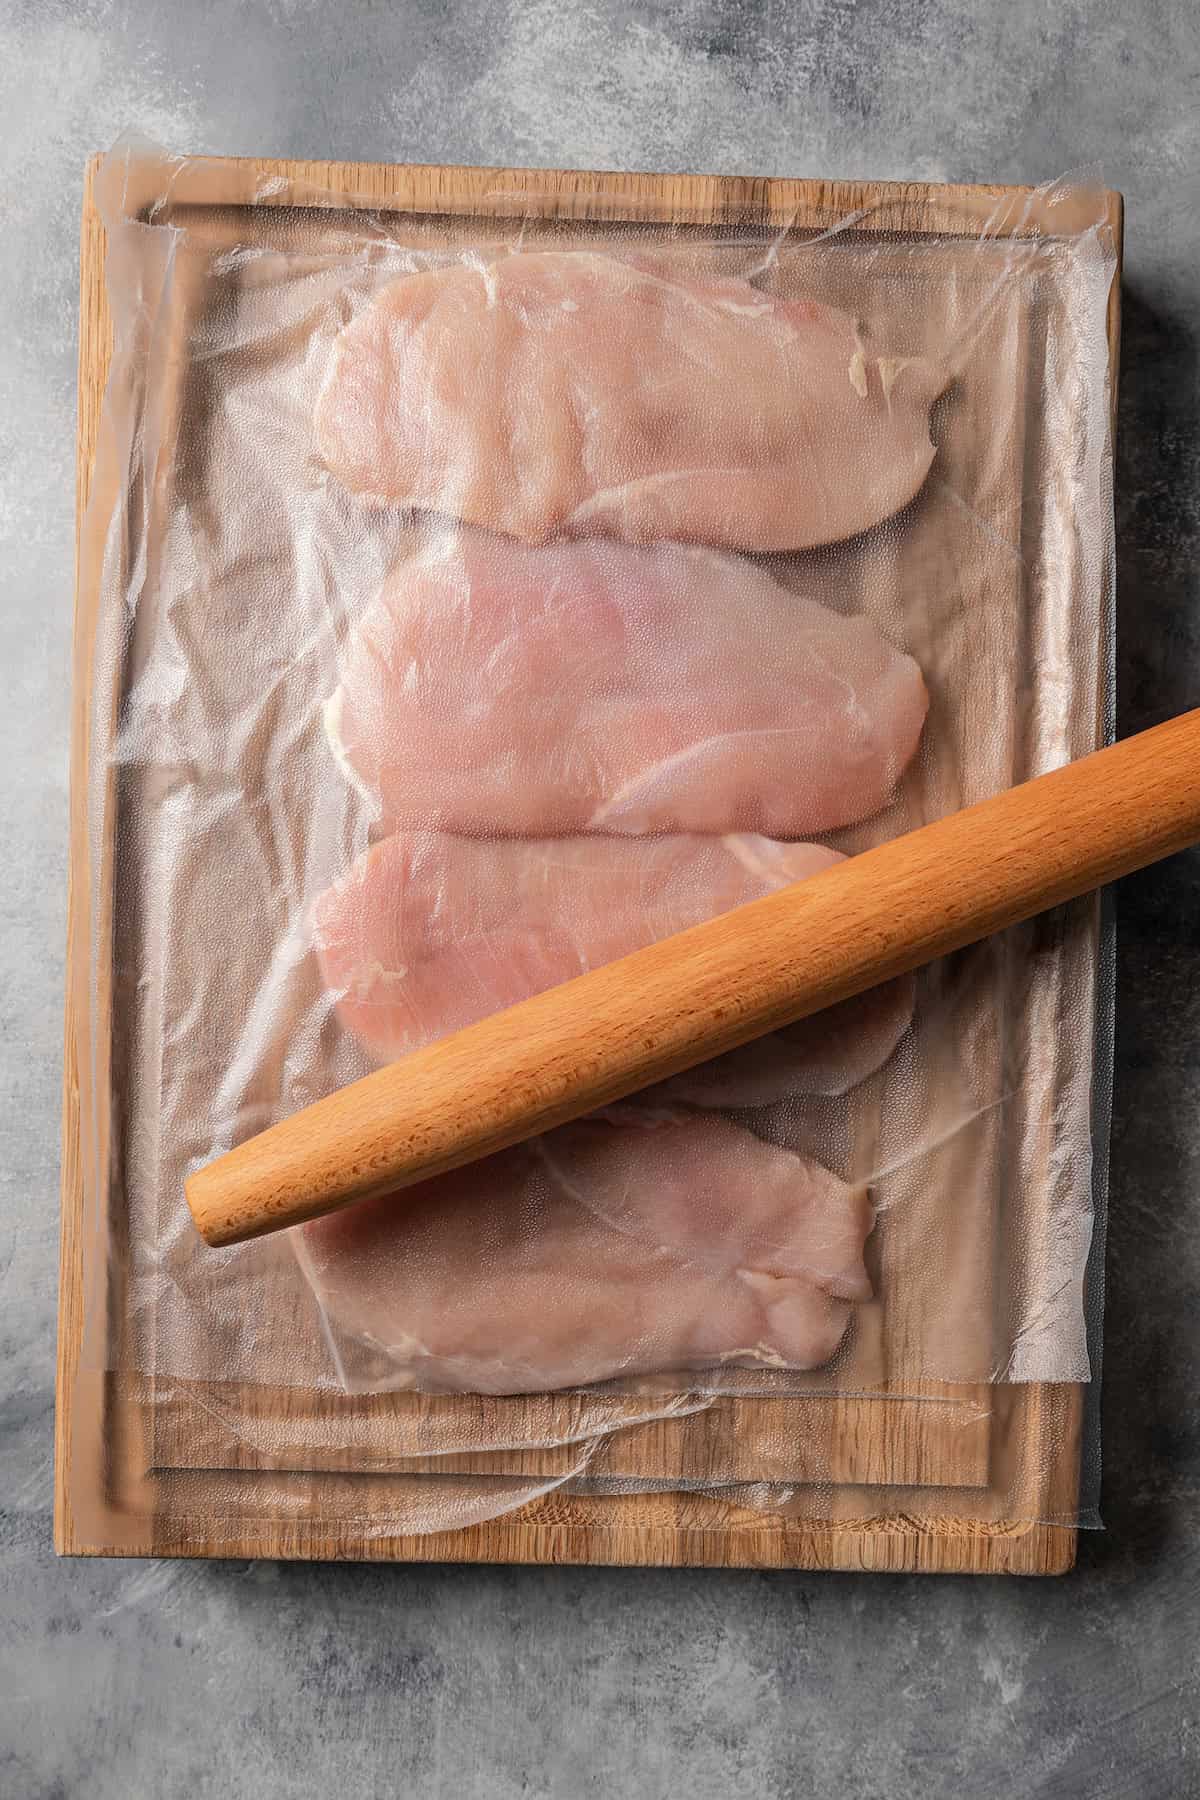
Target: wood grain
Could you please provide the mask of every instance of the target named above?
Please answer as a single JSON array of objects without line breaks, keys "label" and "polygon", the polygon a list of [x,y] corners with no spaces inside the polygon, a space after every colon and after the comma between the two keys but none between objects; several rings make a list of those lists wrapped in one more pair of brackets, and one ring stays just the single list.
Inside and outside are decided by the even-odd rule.
[{"label": "wood grain", "polygon": [[[778,1400],[696,1395],[675,1397],[676,1412],[656,1417],[650,1397],[640,1408],[614,1398],[611,1416],[600,1424],[593,1403],[577,1406],[572,1427],[569,1397],[560,1397],[540,1438],[533,1424],[547,1397],[517,1398],[503,1405],[478,1396],[472,1419],[460,1396],[365,1395],[342,1403],[340,1442],[327,1440],[327,1402],[300,1391],[283,1415],[277,1390],[226,1383],[160,1382],[151,1396],[157,1439],[169,1435],[171,1467],[567,1477],[586,1456],[589,1477],[675,1477],[688,1482],[767,1482],[816,1484],[986,1487],[991,1446],[992,1402],[971,1386],[930,1385],[923,1398],[908,1389],[889,1401],[834,1394]],[[494,1449],[455,1450],[448,1426],[457,1434],[467,1425]],[[446,1399],[460,1401],[449,1414]]]},{"label": "wood grain", "polygon": [[[710,1493],[555,1491],[511,1513],[455,1532],[400,1533],[407,1482],[450,1467],[437,1452],[437,1432],[470,1397],[371,1396],[356,1400],[291,1390],[157,1382],[103,1369],[84,1349],[84,1263],[104,1254],[104,1232],[121,1230],[120,1201],[100,1186],[86,1214],[79,1108],[108,1105],[86,1047],[88,1020],[104,1034],[109,996],[88,996],[90,934],[101,926],[113,844],[104,841],[90,867],[85,798],[90,651],[95,626],[97,542],[111,511],[105,493],[85,520],[111,345],[101,272],[104,241],[93,199],[94,164],[85,195],[81,281],[79,492],[81,523],[72,780],[72,877],[64,1087],[63,1234],[56,1475],[56,1545],[62,1553],[330,1557],[426,1560],[639,1562],[666,1565],[1059,1572],[1073,1561],[1082,1391],[1071,1385],[943,1388],[922,1399],[821,1400],[826,1437],[795,1435],[818,1448],[823,1514],[802,1485],[794,1509],[766,1515]],[[799,234],[825,231],[857,213],[853,229],[874,235],[880,255],[894,234],[1031,240],[1074,229],[1085,218],[1073,199],[1028,190],[315,164],[210,161],[183,165],[172,185],[170,211],[214,233],[244,229],[244,204],[322,210],[333,242],[351,218],[388,237],[393,213],[437,242],[486,229],[487,219],[539,219],[545,231],[615,221],[727,230],[771,224]],[[654,1448],[638,1449],[638,1425],[617,1434],[613,1467],[735,1479],[780,1439],[779,1419],[813,1401],[730,1402],[723,1412],[653,1423]],[[569,1396],[531,1397],[525,1425],[555,1441],[505,1456],[500,1478],[555,1471],[574,1403]],[[271,1429],[269,1448],[257,1457],[246,1423],[258,1405]],[[1110,195],[1101,228],[1120,250],[1121,199]],[[275,235],[303,231],[311,245],[312,217],[286,211]],[[353,1439],[360,1427],[368,1446],[385,1446],[381,1467]],[[333,1419],[345,1449],[331,1453],[326,1428]],[[1115,291],[1109,324],[1114,367],[1117,317]]]},{"label": "wood grain", "polygon": [[[55,1543],[61,1550],[79,1536],[72,1503],[75,1457],[73,1391],[82,1353],[85,1220],[82,1111],[85,1095],[80,1069],[80,1027],[94,1001],[100,1034],[108,1027],[104,993],[88,996],[87,945],[90,920],[87,888],[89,876],[86,809],[90,679],[98,597],[95,580],[85,580],[85,526],[100,427],[104,384],[112,353],[112,330],[104,284],[104,237],[93,199],[94,160],[86,174],[80,245],[80,325],[78,377],[76,529],[76,598],[74,628],[70,766],[71,850],[68,867],[66,992],[65,996],[59,1312],[55,1449]],[[88,1467],[94,1492],[96,1449],[94,1442],[81,1449],[81,1466]],[[92,1079],[86,1083],[88,1104],[94,1104]]]},{"label": "wood grain", "polygon": [[[666,224],[687,227],[766,225],[802,232],[849,231],[924,237],[954,234],[972,240],[1062,237],[1095,225],[1096,195],[1085,190],[980,184],[941,184],[572,170],[212,158],[192,160],[172,173],[169,207],[268,206],[386,212],[454,218]],[[139,193],[136,164],[128,194],[130,211],[161,206],[161,182],[151,173]],[[1119,243],[1122,197],[1113,191],[1103,196],[1106,228]]]}]

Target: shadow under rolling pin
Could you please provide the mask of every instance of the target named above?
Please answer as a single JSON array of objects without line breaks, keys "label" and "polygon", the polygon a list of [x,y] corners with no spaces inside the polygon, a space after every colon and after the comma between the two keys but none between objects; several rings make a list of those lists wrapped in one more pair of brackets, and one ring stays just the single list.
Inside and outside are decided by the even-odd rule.
[{"label": "shadow under rolling pin", "polygon": [[299,1112],[194,1173],[185,1185],[196,1227],[212,1246],[240,1242],[427,1179],[552,1128],[1200,841],[1200,710],[1195,710],[549,990],[421,1049]]}]

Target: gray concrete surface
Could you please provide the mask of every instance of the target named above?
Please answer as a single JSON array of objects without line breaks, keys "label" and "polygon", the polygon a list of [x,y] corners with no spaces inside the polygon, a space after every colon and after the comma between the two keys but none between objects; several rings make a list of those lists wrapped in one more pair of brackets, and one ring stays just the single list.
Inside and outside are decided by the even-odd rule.
[{"label": "gray concrete surface", "polygon": [[71,571],[77,218],[84,157],[131,125],[183,149],[320,156],[1009,180],[1095,166],[1130,202],[1119,479],[1121,727],[1128,730],[1200,699],[1200,34],[1193,0],[1009,0],[761,0],[578,5],[575,0],[80,0],[0,0],[0,1021],[0,1792],[9,1800],[395,1795],[507,1800],[520,1796],[837,1796],[848,1800],[1012,1796],[1163,1799],[1200,1793],[1200,1433],[1200,856],[1183,857],[1122,887],[1105,1408],[1104,1530],[1085,1541],[1077,1574],[1059,1583],[495,1570],[56,1563],[50,1545],[68,647]]}]

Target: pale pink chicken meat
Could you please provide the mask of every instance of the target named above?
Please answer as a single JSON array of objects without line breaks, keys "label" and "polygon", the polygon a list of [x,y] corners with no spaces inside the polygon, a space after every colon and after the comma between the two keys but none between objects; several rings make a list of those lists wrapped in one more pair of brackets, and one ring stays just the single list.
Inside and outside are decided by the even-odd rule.
[{"label": "pale pink chicken meat", "polygon": [[[754,836],[673,836],[644,840],[582,836],[555,840],[475,840],[422,831],[391,835],[365,853],[315,905],[312,928],[323,980],[344,1022],[379,1059],[395,1059],[439,1037],[623,955],[842,861],[838,853],[813,844],[785,844]],[[911,981],[894,982],[673,1079],[669,1095],[700,1104],[760,1106],[796,1092],[842,1093],[884,1063],[910,1022],[913,1002]]]},{"label": "pale pink chicken meat", "polygon": [[356,1206],[303,1227],[300,1258],[340,1348],[345,1384],[356,1386],[356,1367],[369,1368],[363,1384],[488,1393],[521,1393],[584,1385],[620,1375],[689,1370],[724,1364],[811,1368],[829,1360],[843,1337],[853,1303],[871,1296],[862,1250],[874,1220],[869,1196],[814,1164],[715,1116],[687,1115],[637,1123],[588,1120],[395,1196]]},{"label": "pale pink chicken meat", "polygon": [[582,831],[621,833],[753,831],[781,839],[820,833],[867,817],[883,807],[917,746],[929,702],[920,669],[863,616],[844,616],[785,588],[747,561],[696,548],[585,543],[531,549],[484,533],[453,533],[397,568],[351,634],[325,718],[330,742],[345,771],[369,793],[387,825],[535,837]]},{"label": "pale pink chicken meat", "polygon": [[849,315],[807,300],[777,298],[738,279],[695,278],[589,251],[517,253],[404,276],[380,290],[337,338],[314,417],[318,452],[348,489],[388,502],[429,509],[539,544],[557,535],[604,535],[636,542],[671,539],[760,552],[809,548],[852,536],[890,517],[917,494],[934,458],[928,416],[946,375],[926,360],[889,355],[866,344]]}]

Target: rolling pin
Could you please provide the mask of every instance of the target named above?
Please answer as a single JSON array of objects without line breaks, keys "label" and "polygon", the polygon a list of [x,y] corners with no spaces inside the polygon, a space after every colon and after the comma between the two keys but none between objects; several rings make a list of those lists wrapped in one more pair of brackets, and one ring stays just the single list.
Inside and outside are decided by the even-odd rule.
[{"label": "rolling pin", "polygon": [[1200,708],[842,862],[834,867],[582,975],[441,1039],[309,1106],[189,1176],[185,1190],[195,1223],[208,1243],[218,1247],[288,1227],[363,1199],[407,1187],[550,1129],[1108,882],[1200,840]]}]

